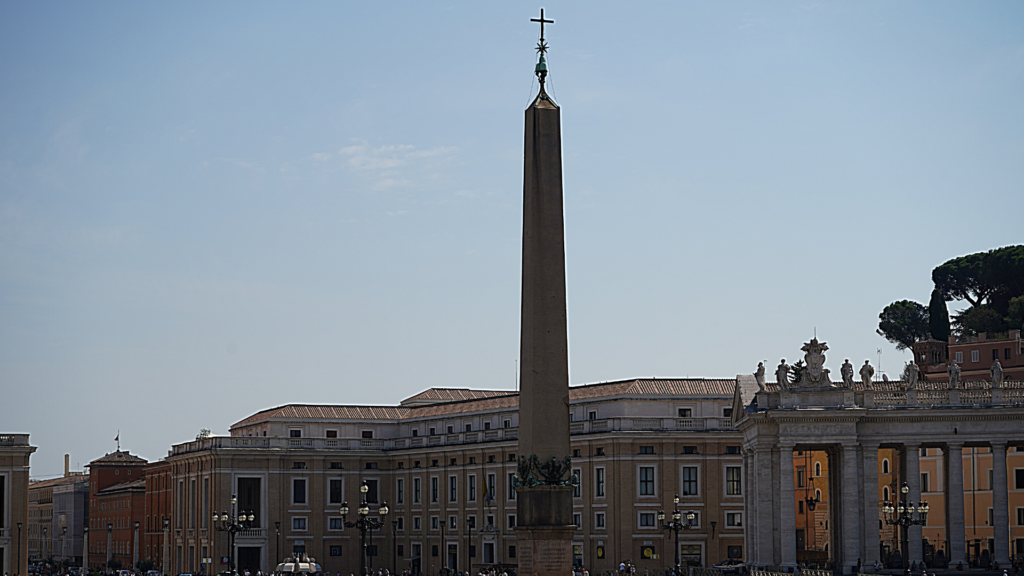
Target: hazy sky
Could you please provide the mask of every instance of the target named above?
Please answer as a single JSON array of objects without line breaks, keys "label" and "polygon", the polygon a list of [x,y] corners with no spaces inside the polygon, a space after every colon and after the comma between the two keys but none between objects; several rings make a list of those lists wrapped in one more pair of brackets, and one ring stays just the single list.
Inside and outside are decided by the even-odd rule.
[{"label": "hazy sky", "polygon": [[[31,432],[34,477],[58,475],[66,451],[76,468],[112,450],[119,429],[122,447],[151,460],[208,427],[218,434],[255,411],[287,403],[393,404],[430,386],[514,389],[519,333],[523,111],[533,97],[537,2],[181,2],[0,2],[0,432]],[[662,3],[548,2],[550,85],[562,109],[571,382],[576,384],[634,377],[730,377],[800,357],[799,347],[815,333],[829,344],[827,367],[870,359],[895,376],[907,358],[875,333],[880,309],[897,298],[928,302],[931,269],[951,257],[1024,241],[1024,4],[1017,2],[668,2]]]}]

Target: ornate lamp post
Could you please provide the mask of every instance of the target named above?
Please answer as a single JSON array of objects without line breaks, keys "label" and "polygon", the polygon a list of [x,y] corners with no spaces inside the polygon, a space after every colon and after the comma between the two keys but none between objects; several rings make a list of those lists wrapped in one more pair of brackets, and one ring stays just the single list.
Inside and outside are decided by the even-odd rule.
[{"label": "ornate lamp post", "polygon": [[[87,574],[89,569],[89,556],[90,552],[89,547],[89,528],[86,524],[83,528],[82,562],[82,571]],[[74,547],[72,547],[72,554],[74,551]]]},{"label": "ornate lamp post", "polygon": [[[907,528],[912,525],[925,525],[927,521],[927,515],[930,509],[926,501],[921,501],[915,509],[914,503],[905,500],[909,491],[907,483],[903,482],[900,489],[901,495],[898,506],[894,507],[891,501],[886,502],[882,508],[885,524],[900,526],[905,530],[898,540],[901,544]],[[916,519],[914,516],[915,510],[917,514]],[[902,561],[906,564],[905,556]]]},{"label": "ornate lamp post", "polygon": [[132,571],[137,569],[139,561],[138,554],[139,556],[139,531],[140,521],[133,521],[134,531],[133,554]]},{"label": "ornate lamp post", "polygon": [[360,575],[367,575],[367,567],[366,560],[367,554],[366,537],[367,531],[380,528],[384,526],[386,517],[389,512],[386,502],[381,504],[378,513],[381,517],[380,519],[374,519],[368,518],[370,511],[368,502],[366,500],[368,487],[365,481],[360,485],[361,498],[361,502],[357,511],[358,515],[358,519],[352,522],[346,520],[349,509],[347,502],[343,502],[340,511],[345,526],[357,528],[360,532],[360,542],[362,550],[360,557]]},{"label": "ornate lamp post", "polygon": [[680,572],[679,531],[691,529],[695,527],[694,522],[696,516],[694,512],[688,510],[685,514],[681,513],[678,507],[680,499],[677,493],[673,498],[674,508],[672,515],[672,521],[665,523],[666,515],[664,510],[659,510],[657,517],[662,530],[671,530],[674,534],[675,556],[675,574],[678,576]]},{"label": "ornate lamp post", "polygon": [[44,526],[41,531],[42,531],[42,554],[42,561],[48,565],[47,546],[47,542],[48,528]]},{"label": "ornate lamp post", "polygon": [[163,538],[161,556],[161,562],[162,570],[165,574],[169,572],[169,559],[170,555],[169,540],[169,534],[170,518],[165,516],[162,520],[163,534]]},{"label": "ornate lamp post", "polygon": [[112,532],[113,524],[109,522],[107,526],[108,532],[107,545],[106,568],[111,569],[110,565],[113,558],[112,536]]},{"label": "ornate lamp post", "polygon": [[234,540],[237,533],[249,527],[255,518],[251,511],[247,512],[243,511],[239,516],[236,511],[237,499],[234,493],[231,498],[231,515],[224,511],[218,516],[215,512],[213,516],[214,528],[218,531],[228,532],[229,540],[229,550],[230,560],[229,569],[231,573],[236,574]]}]

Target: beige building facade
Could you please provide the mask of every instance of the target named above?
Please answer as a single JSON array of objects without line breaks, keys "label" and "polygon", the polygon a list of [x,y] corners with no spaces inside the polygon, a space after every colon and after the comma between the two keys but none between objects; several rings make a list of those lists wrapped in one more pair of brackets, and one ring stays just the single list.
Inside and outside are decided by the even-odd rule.
[{"label": "beige building facade", "polygon": [[[172,470],[172,572],[199,572],[202,557],[214,559],[213,572],[224,570],[229,553],[227,533],[217,531],[210,519],[214,513],[230,512],[231,495],[237,497],[237,511],[253,514],[254,522],[235,537],[238,568],[267,569],[294,553],[307,553],[330,572],[356,573],[359,565],[360,541],[358,530],[345,526],[339,511],[344,502],[352,511],[346,520],[353,521],[364,481],[373,518],[384,501],[391,510],[367,544],[371,567],[434,573],[444,567],[466,571],[484,564],[516,564],[516,495],[512,485],[518,455],[518,396],[515,392],[432,388],[395,406],[288,405],[260,412],[232,426],[231,436],[206,438],[174,446],[167,460]],[[659,510],[671,517],[674,495],[679,494],[681,510],[695,513],[693,526],[678,533],[681,560],[706,566],[730,557],[742,558],[745,526],[741,437],[732,424],[733,379],[624,380],[570,389],[571,450],[580,485],[573,498],[573,520],[579,527],[573,541],[574,563],[595,570],[614,570],[620,561],[631,560],[641,569],[660,570],[673,565],[676,552],[674,534],[658,525]]]},{"label": "beige building facade", "polygon": [[29,446],[29,434],[0,434],[0,566],[5,574],[16,576],[28,575],[29,553],[29,537],[28,530],[30,522],[28,513],[30,457],[37,447]]}]

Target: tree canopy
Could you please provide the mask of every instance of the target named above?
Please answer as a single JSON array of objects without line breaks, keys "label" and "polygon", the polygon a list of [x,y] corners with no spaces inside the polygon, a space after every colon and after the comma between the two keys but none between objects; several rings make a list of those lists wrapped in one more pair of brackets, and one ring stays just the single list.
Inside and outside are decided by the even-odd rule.
[{"label": "tree canopy", "polygon": [[948,311],[945,300],[940,290],[933,289],[928,309],[929,319],[929,330],[933,339],[945,341],[948,339],[950,332],[950,324]]},{"label": "tree canopy", "polygon": [[879,326],[876,332],[894,344],[898,350],[904,350],[910,348],[916,342],[927,337],[929,326],[929,309],[919,303],[908,300],[899,300],[885,307],[879,316]]}]

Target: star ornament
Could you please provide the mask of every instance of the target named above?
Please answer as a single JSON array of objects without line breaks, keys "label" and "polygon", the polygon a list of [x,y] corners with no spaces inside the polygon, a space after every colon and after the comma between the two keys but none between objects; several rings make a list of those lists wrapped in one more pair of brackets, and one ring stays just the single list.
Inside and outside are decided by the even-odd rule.
[{"label": "star ornament", "polygon": [[539,53],[543,54],[547,52],[549,47],[547,43],[544,41],[539,41],[535,50]]}]

